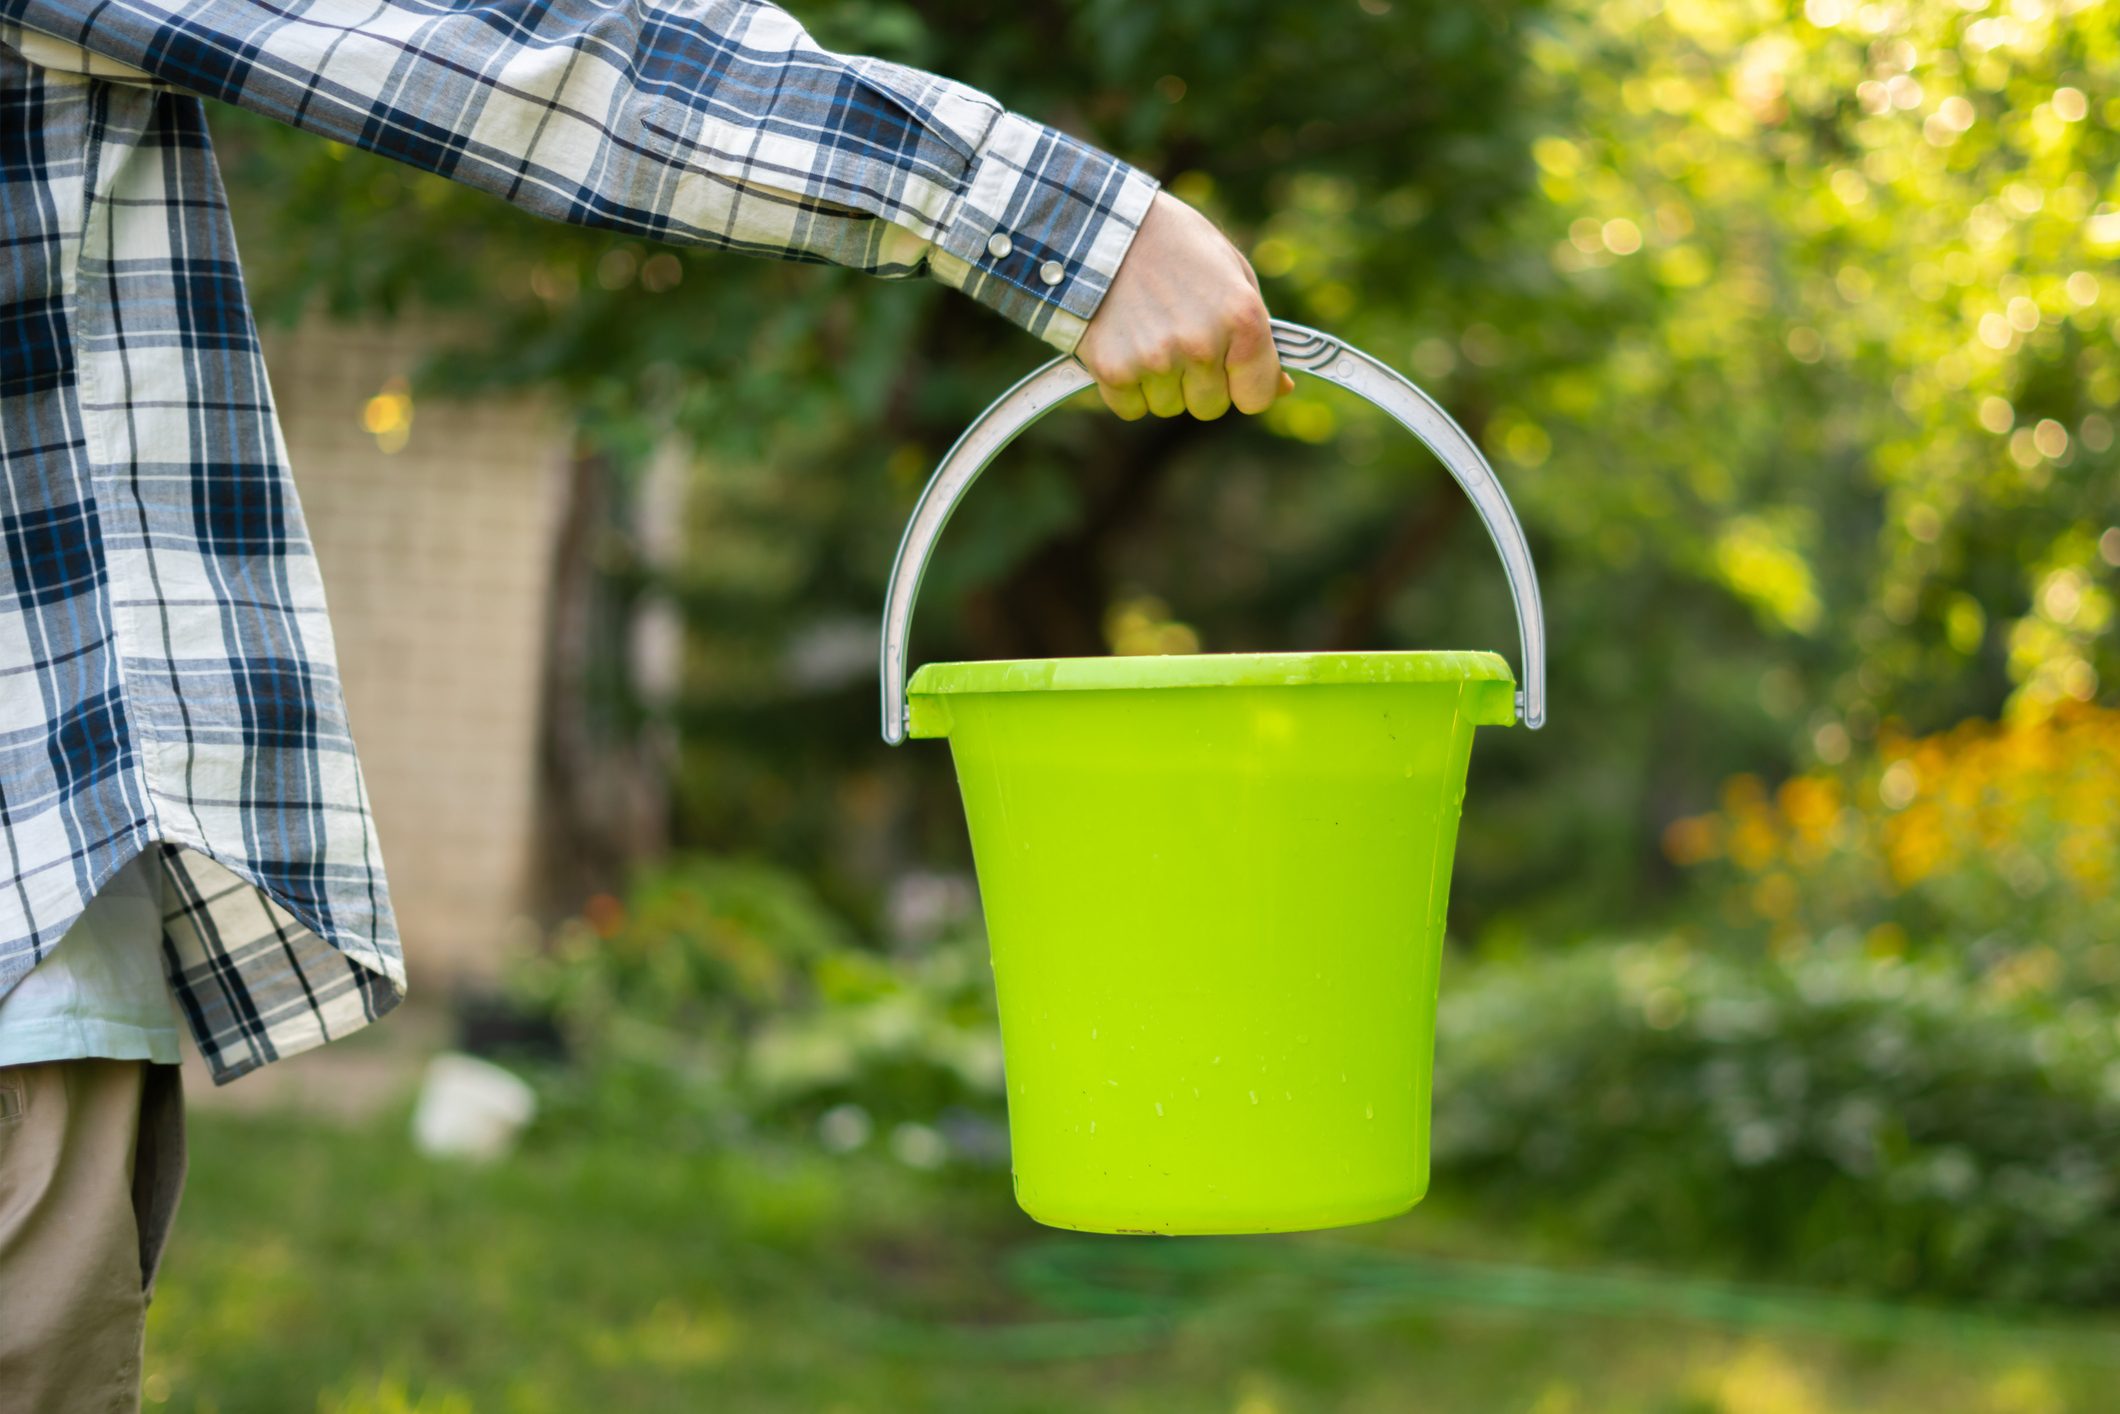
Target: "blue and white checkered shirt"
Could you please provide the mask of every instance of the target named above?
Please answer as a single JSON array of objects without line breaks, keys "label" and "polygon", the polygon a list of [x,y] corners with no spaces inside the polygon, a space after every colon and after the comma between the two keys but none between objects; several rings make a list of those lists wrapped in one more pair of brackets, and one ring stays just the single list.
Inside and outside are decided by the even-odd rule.
[{"label": "blue and white checkered shirt", "polygon": [[890,279],[927,274],[967,293],[1063,352],[1073,352],[1157,190],[1148,175],[955,82],[886,62],[824,51],[779,7],[737,0],[0,0],[0,778],[0,996],[30,971],[130,857],[155,849],[166,875],[165,970],[218,1081],[354,1031],[398,1002],[406,980],[375,831],[345,716],[322,589],[277,425],[198,94],[479,187],[544,216],[666,241],[853,267]]}]

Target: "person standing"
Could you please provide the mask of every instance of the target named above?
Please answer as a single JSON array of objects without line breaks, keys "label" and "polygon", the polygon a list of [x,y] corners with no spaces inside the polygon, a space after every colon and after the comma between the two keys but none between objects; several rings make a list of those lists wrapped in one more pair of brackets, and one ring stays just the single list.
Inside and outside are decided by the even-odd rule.
[{"label": "person standing", "polygon": [[878,59],[827,52],[781,7],[750,0],[0,0],[0,1414],[136,1409],[144,1311],[184,1175],[182,1101],[174,1067],[180,1014],[218,1084],[348,1033],[387,1013],[405,994],[405,970],[374,827],[340,693],[324,598],[274,412],[200,99],[213,98],[482,189],[540,216],[665,242],[940,280],[1083,364],[1118,417],[1259,413],[1287,390],[1252,267],[1216,228],[1139,169],[953,80]]}]

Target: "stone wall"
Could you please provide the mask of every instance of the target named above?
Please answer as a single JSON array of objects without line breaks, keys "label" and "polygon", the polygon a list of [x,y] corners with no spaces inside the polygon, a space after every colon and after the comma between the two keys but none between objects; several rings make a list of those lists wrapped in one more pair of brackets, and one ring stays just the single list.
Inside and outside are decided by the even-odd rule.
[{"label": "stone wall", "polygon": [[267,362],[330,604],[349,709],[377,819],[414,990],[434,1000],[455,984],[491,979],[510,939],[526,927],[536,836],[537,754],[551,550],[565,491],[566,429],[534,405],[489,402],[451,404],[423,397],[411,379],[423,352],[418,330],[312,324],[266,336]]}]

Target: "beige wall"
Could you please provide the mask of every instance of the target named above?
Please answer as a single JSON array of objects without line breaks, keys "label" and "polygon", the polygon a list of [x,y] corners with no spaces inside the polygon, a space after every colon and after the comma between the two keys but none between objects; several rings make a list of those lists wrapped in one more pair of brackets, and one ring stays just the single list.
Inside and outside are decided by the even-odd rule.
[{"label": "beige wall", "polygon": [[363,424],[364,408],[396,377],[410,378],[422,356],[416,331],[311,324],[266,336],[268,366],[331,608],[349,710],[377,820],[415,993],[490,976],[529,907],[536,796],[536,754],[550,550],[562,501],[565,433],[533,405],[450,404],[427,398],[412,384],[410,436],[391,454]]}]

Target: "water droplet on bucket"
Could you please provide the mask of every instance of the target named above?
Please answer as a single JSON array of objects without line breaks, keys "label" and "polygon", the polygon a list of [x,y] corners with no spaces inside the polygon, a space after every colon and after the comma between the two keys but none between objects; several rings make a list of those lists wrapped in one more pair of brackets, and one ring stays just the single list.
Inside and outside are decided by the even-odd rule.
[{"label": "water droplet on bucket", "polygon": [[1251,1102],[1254,1106],[1258,1104],[1258,1097],[1255,1090],[1249,1092]]},{"label": "water droplet on bucket", "polygon": [[1164,1105],[1160,1102],[1155,1102],[1155,1111],[1160,1118],[1164,1115]]},{"label": "water droplet on bucket", "polygon": [[1369,1120],[1374,1120],[1374,1108],[1373,1103],[1365,1106],[1365,1118]]}]

